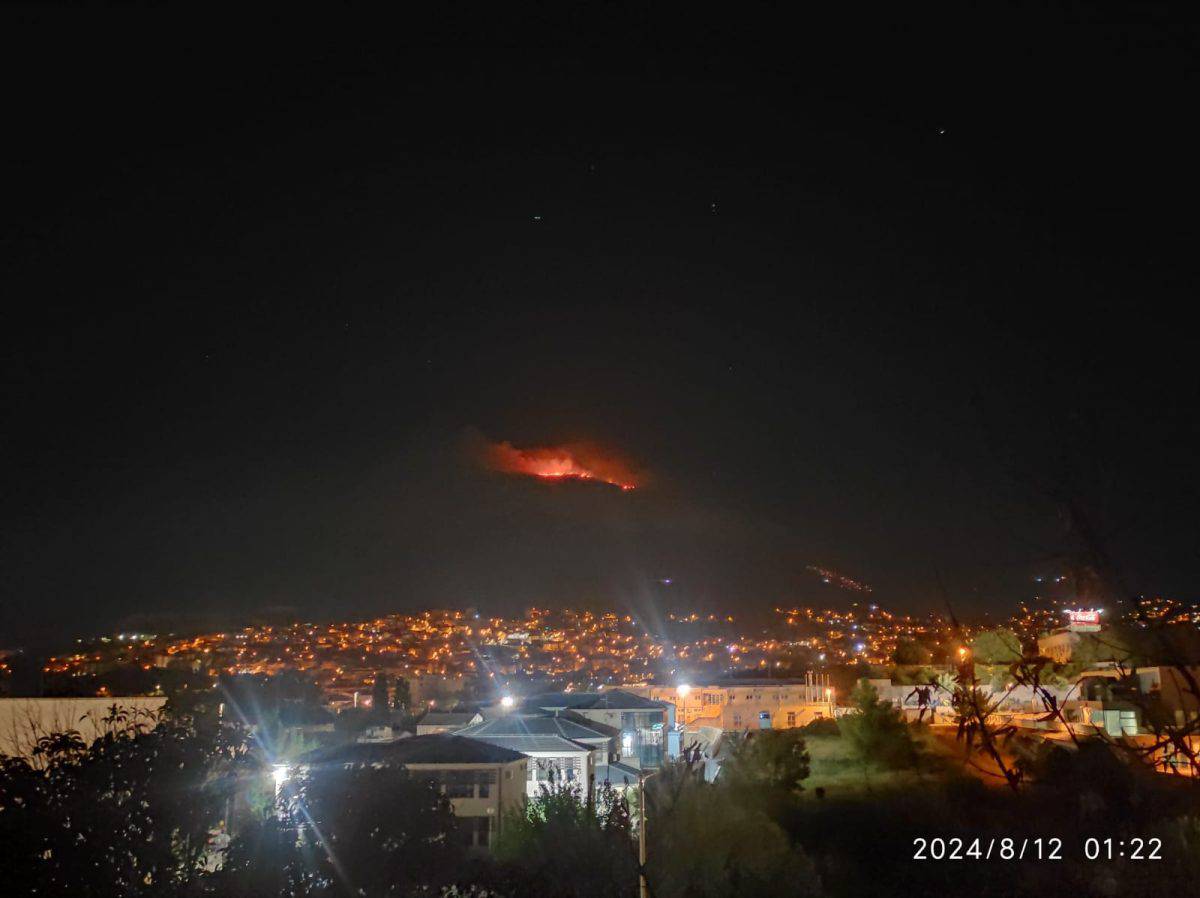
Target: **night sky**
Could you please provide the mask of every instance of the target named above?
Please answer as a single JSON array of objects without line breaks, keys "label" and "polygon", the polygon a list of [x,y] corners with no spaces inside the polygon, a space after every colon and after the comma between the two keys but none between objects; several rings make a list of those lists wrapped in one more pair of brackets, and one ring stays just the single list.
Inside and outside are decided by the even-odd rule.
[{"label": "night sky", "polygon": [[[807,34],[783,52],[737,50],[714,29],[704,49],[457,43],[444,31],[432,48],[413,30],[330,52],[315,41],[212,40],[166,22],[150,41],[133,13],[80,20],[62,10],[49,20],[7,12],[3,230],[5,427],[0,588],[0,648],[103,631],[149,614],[235,620],[283,607],[319,619],[450,606],[509,612],[535,604],[590,604],[639,610],[722,609],[753,618],[779,603],[846,604],[862,597],[824,584],[804,568],[821,564],[874,585],[873,599],[893,609],[1007,613],[1074,546],[1055,497],[1082,502],[1134,591],[1197,600],[1196,452],[1197,44],[1195,30],[1098,28],[976,29],[950,38],[913,29],[837,41]],[[476,449],[487,439],[527,446],[583,441],[608,449],[648,478],[632,493],[595,483],[550,483],[485,470]]]}]

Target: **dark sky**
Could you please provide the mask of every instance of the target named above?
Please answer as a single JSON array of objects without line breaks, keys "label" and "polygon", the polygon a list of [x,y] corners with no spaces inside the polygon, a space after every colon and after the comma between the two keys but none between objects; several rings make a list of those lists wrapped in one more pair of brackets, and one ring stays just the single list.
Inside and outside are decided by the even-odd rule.
[{"label": "dark sky", "polygon": [[[423,44],[419,29],[350,42],[209,38],[151,11],[84,19],[13,13],[7,32],[3,212],[5,422],[0,645],[100,631],[138,613],[248,615],[279,605],[324,618],[447,605],[511,611],[537,602],[764,612],[778,602],[848,603],[858,596],[826,587],[804,567],[821,563],[873,584],[878,602],[910,611],[941,607],[937,577],[962,611],[1007,610],[1071,543],[1052,496],[1067,493],[1085,504],[1134,590],[1197,599],[1196,455],[1197,33],[1165,28],[968,29],[951,36],[904,29],[837,40],[813,33],[782,51],[738,49],[712,31],[703,50],[544,40]],[[585,439],[611,448],[651,477],[633,494],[580,482],[550,484],[483,471],[467,449],[483,437],[527,446]]]}]

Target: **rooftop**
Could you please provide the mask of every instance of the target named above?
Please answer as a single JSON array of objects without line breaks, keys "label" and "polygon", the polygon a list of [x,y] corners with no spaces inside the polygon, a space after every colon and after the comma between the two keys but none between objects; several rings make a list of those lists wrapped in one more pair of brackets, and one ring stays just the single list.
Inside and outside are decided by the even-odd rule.
[{"label": "rooftop", "polygon": [[573,754],[595,750],[595,746],[554,735],[482,735],[468,737],[505,749],[524,754],[540,753]]},{"label": "rooftop", "polygon": [[[785,687],[804,686],[807,681],[803,678],[721,678],[700,684],[693,685],[692,689],[703,688],[738,688],[772,686],[777,687]],[[810,683],[809,685],[819,686],[819,683]]]},{"label": "rooftop", "polygon": [[598,785],[606,782],[616,787],[622,787],[638,783],[641,773],[639,769],[626,764],[617,762],[596,768],[596,781]]},{"label": "rooftop", "polygon": [[400,739],[388,742],[364,743],[351,743],[318,749],[301,756],[299,763],[303,765],[351,765],[355,764],[388,765],[425,764],[501,764],[521,760],[524,756],[516,751],[485,742],[452,734],[431,734]]},{"label": "rooftop", "polygon": [[665,710],[665,703],[641,697],[622,690],[610,690],[598,692],[562,692],[546,693],[532,696],[525,700],[524,706],[548,709],[599,710]]},{"label": "rooftop", "polygon": [[460,711],[440,712],[430,711],[417,721],[417,725],[460,726],[465,726],[471,723],[479,714],[475,711]]},{"label": "rooftop", "polygon": [[610,733],[602,732],[571,719],[545,714],[537,715],[511,714],[482,722],[459,731],[459,735],[474,738],[546,736],[563,738],[576,741],[606,739],[610,738]]}]

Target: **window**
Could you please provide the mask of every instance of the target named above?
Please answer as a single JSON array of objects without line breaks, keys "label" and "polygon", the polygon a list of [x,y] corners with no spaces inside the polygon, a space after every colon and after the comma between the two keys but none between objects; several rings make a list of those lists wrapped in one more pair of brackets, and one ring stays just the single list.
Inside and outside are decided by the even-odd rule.
[{"label": "window", "polygon": [[491,794],[492,783],[496,782],[496,770],[446,770],[430,777],[436,782],[441,784],[447,798],[481,798],[488,798]]},{"label": "window", "polygon": [[475,798],[475,771],[446,771],[441,777],[446,797],[451,798]]},{"label": "window", "polygon": [[796,713],[791,711],[787,712],[787,727],[792,728],[796,726]]},{"label": "window", "polygon": [[733,728],[740,728],[742,725],[742,719],[740,714],[733,714]]},{"label": "window", "polygon": [[490,843],[491,823],[491,817],[465,817],[460,819],[460,824],[458,828],[458,837],[464,847],[488,847]]}]

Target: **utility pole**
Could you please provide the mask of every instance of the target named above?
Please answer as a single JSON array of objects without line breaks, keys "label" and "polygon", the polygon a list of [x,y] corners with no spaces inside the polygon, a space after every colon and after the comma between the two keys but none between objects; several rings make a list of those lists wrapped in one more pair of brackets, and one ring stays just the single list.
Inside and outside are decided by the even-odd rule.
[{"label": "utility pole", "polygon": [[638,797],[640,821],[639,830],[639,898],[648,898],[648,886],[645,873],[645,867],[647,859],[645,786],[645,778],[644,771],[639,770],[638,785]]}]

